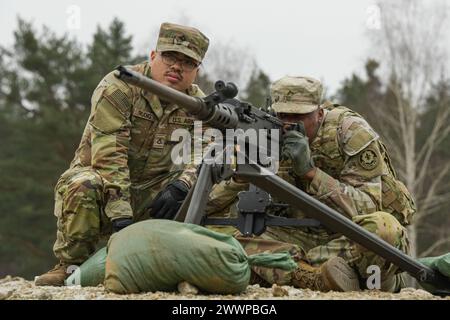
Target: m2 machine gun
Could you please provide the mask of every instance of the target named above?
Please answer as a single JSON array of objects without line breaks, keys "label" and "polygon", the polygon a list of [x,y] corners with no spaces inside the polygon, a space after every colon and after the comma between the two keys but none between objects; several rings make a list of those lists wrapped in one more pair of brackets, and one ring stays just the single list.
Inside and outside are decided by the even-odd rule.
[{"label": "m2 machine gun", "polygon": [[[450,295],[450,280],[438,272],[413,259],[409,256],[363,228],[344,216],[271,172],[257,161],[247,161],[234,167],[230,165],[204,161],[200,166],[197,182],[191,190],[174,220],[188,223],[201,224],[234,225],[246,236],[259,235],[265,231],[266,226],[316,226],[320,224],[346,237],[373,252],[407,272],[420,282],[429,284],[436,288],[435,294]],[[247,103],[234,99],[239,89],[232,83],[216,82],[215,87],[216,91],[205,98],[192,97],[119,65],[116,76],[124,82],[139,87],[179,106],[194,117],[211,127],[221,130],[232,129],[261,129],[269,131],[273,129],[279,130],[283,129],[283,123],[276,117]],[[238,214],[237,219],[228,219],[206,218],[205,210],[208,197],[214,185],[233,176],[237,179],[247,181],[251,184],[248,191],[239,193]],[[267,215],[266,210],[273,205],[271,196],[295,208],[302,210],[310,219],[293,219]],[[275,137],[269,137],[270,143],[281,143]]]}]

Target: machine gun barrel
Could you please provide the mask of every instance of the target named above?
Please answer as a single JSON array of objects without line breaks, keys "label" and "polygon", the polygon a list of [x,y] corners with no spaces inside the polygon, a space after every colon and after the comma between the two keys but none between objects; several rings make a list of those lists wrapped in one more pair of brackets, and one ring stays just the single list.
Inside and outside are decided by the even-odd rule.
[{"label": "machine gun barrel", "polygon": [[226,103],[221,103],[227,99],[232,99],[237,93],[237,87],[231,83],[226,84],[222,81],[216,82],[216,88],[217,92],[210,96],[204,99],[190,96],[184,93],[169,87],[147,77],[139,73],[119,65],[117,68],[117,77],[125,82],[138,87],[154,94],[158,96],[162,99],[178,105],[199,120],[203,121],[210,126],[221,129],[234,129],[238,127],[239,121],[239,117],[233,105]]},{"label": "machine gun barrel", "polygon": [[117,67],[118,72],[116,76],[123,81],[153,93],[160,97],[162,99],[182,106],[185,110],[193,115],[196,115],[201,120],[206,120],[209,115],[205,102],[200,98],[192,97],[179,91],[162,84],[139,73],[126,68],[122,66]]}]

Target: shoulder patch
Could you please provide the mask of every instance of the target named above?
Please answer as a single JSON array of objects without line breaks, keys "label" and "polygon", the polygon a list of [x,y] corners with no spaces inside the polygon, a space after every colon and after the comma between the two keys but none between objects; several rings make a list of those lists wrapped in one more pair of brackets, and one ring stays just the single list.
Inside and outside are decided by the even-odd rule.
[{"label": "shoulder patch", "polygon": [[370,126],[364,119],[356,116],[345,117],[341,124],[340,141],[342,145],[344,151],[347,155],[352,156],[357,154],[365,148],[371,143],[379,138],[379,136]]},{"label": "shoulder patch", "polygon": [[123,92],[114,84],[111,84],[102,89],[100,98],[93,99],[92,111],[89,123],[98,130],[106,134],[110,134],[119,130],[126,125],[131,113],[131,103],[127,95]]},{"label": "shoulder patch", "polygon": [[370,148],[367,148],[360,153],[358,159],[359,163],[364,169],[368,170],[372,170],[377,167],[378,164],[380,160],[376,151]]},{"label": "shoulder patch", "polygon": [[109,85],[111,86],[107,87],[103,94],[104,98],[106,99],[119,110],[122,114],[127,115],[130,113],[131,107],[131,102],[127,95],[115,85]]}]

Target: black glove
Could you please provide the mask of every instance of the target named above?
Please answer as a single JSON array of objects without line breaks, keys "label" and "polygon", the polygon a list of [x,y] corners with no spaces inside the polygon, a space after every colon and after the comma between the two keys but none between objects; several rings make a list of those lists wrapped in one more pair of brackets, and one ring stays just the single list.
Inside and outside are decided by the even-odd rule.
[{"label": "black glove", "polygon": [[301,121],[297,126],[283,135],[282,156],[282,160],[291,160],[292,164],[292,168],[295,174],[299,177],[303,177],[309,171],[314,168],[314,163],[311,157],[311,154],[309,146],[308,139],[305,135],[304,125]]},{"label": "black glove", "polygon": [[132,218],[119,218],[112,221],[112,225],[113,233],[117,232],[132,224],[133,222]]},{"label": "black glove", "polygon": [[150,214],[153,218],[160,219],[173,219],[178,211],[182,203],[186,197],[189,190],[187,185],[183,182],[179,180],[174,180],[176,181],[172,182],[163,190],[156,196],[151,206],[152,210]]}]

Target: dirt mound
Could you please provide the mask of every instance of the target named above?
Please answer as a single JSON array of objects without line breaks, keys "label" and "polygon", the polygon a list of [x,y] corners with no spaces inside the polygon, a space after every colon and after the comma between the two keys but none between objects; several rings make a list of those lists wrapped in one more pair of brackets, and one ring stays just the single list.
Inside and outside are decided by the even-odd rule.
[{"label": "dirt mound", "polygon": [[[112,293],[106,291],[103,286],[93,287],[83,287],[79,286],[65,287],[36,287],[32,281],[28,281],[22,278],[8,276],[0,280],[0,300],[106,300],[131,300],[186,299],[234,300],[263,299],[291,299],[295,300],[328,299],[346,299],[369,300],[373,299],[392,300],[439,300],[443,299],[420,289],[406,288],[399,293],[395,294],[382,292],[373,290],[369,291],[342,293],[336,292],[323,293],[307,289],[303,290],[287,286],[275,286],[271,288],[262,288],[257,285],[248,286],[245,292],[239,295],[215,295],[193,294],[182,294],[178,292],[158,292],[138,294],[120,295]],[[445,300],[450,300],[450,297],[446,297]]]}]

